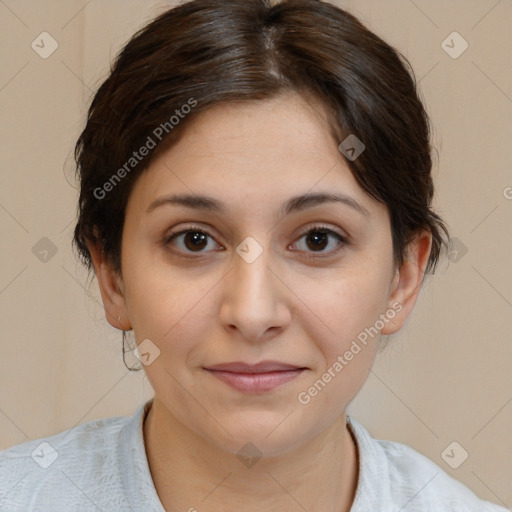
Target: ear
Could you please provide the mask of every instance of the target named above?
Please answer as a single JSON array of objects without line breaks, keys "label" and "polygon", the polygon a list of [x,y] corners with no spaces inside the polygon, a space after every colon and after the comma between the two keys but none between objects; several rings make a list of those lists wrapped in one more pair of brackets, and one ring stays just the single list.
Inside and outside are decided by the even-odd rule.
[{"label": "ear", "polygon": [[388,308],[397,312],[392,322],[387,322],[381,332],[384,335],[389,335],[394,333],[401,329],[413,309],[419,294],[425,273],[426,267],[430,253],[432,241],[432,237],[430,231],[420,231],[408,245],[406,249],[406,257],[401,267],[396,270],[391,286],[391,292],[388,304]]},{"label": "ear", "polygon": [[124,293],[122,278],[118,273],[114,271],[108,262],[103,251],[95,243],[88,243],[88,247],[93,261],[95,272],[99,285],[106,318],[110,325],[118,329],[127,330],[131,329]]}]

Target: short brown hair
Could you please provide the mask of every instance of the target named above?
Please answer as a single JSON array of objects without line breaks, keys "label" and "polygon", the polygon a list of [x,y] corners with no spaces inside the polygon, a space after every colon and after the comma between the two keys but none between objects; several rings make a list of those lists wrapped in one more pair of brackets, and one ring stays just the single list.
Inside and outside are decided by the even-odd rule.
[{"label": "short brown hair", "polygon": [[[369,195],[387,205],[390,213],[394,258],[397,265],[403,264],[407,244],[418,230],[427,229],[432,233],[432,247],[426,271],[433,273],[448,232],[442,220],[431,208],[433,188],[429,120],[418,93],[413,71],[406,58],[368,29],[351,14],[329,3],[318,0],[284,0],[275,4],[269,0],[192,0],[166,11],[134,35],[117,57],[108,76],[95,95],[88,113],[87,123],[76,144],[75,155],[80,182],[79,215],[73,241],[83,262],[91,272],[92,264],[87,242],[97,243],[115,270],[121,272],[121,240],[126,204],[135,181],[149,165],[154,149],[149,147],[144,158],[127,166],[137,149],[143,147],[157,128],[161,126],[161,141],[170,142],[183,131],[192,117],[216,104],[233,101],[267,99],[287,91],[317,98],[332,118],[332,128],[341,141],[352,133],[364,144],[365,150],[358,158],[347,162],[356,180]],[[193,102],[194,106],[174,124],[171,117]]]}]

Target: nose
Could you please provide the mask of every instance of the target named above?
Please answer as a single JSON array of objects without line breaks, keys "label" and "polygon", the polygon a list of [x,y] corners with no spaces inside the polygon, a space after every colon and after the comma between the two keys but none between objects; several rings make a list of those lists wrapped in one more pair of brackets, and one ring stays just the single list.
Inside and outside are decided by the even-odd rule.
[{"label": "nose", "polygon": [[233,265],[225,278],[223,293],[223,298],[220,311],[220,320],[223,326],[230,334],[250,342],[263,342],[280,334],[289,324],[291,320],[291,314],[288,302],[291,292],[283,282],[283,278],[272,261],[269,249],[266,248],[252,261],[235,253],[233,259]]}]

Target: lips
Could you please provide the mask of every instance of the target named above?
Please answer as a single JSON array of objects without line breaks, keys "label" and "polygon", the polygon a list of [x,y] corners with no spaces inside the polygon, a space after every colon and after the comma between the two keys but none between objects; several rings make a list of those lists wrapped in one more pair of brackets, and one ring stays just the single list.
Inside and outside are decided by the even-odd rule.
[{"label": "lips", "polygon": [[243,392],[247,392],[258,393],[270,391],[286,383],[299,376],[307,368],[285,363],[274,361],[265,361],[255,364],[251,364],[243,362],[235,362],[218,364],[204,368],[212,375],[226,384],[233,388]]},{"label": "lips", "polygon": [[238,373],[245,373],[249,374],[296,370],[301,368],[301,367],[289,364],[273,361],[264,361],[256,364],[251,364],[240,362],[225,363],[207,367],[206,370],[214,370]]}]

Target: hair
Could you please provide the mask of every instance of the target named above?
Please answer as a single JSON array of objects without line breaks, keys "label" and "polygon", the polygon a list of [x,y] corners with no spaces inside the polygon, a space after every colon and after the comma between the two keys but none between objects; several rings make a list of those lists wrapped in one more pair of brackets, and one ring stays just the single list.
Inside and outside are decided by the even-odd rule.
[{"label": "hair", "polygon": [[419,231],[428,230],[433,238],[425,274],[434,272],[448,231],[442,220],[431,208],[434,191],[433,185],[429,118],[420,99],[413,70],[406,58],[363,25],[356,17],[330,3],[318,0],[287,0],[277,3],[267,0],[192,0],[166,11],[132,36],[113,62],[109,75],[96,92],[88,112],[87,123],[75,146],[75,157],[80,184],[78,216],[73,243],[90,273],[93,267],[88,243],[92,243],[101,250],[114,270],[121,273],[121,241],[126,205],[135,181],[148,166],[156,148],[173,142],[181,135],[192,118],[215,105],[235,101],[253,101],[269,99],[291,91],[318,100],[328,114],[330,126],[340,142],[354,134],[364,145],[364,151],[355,159],[346,158],[347,164],[360,186],[371,196],[389,208],[394,260],[397,265],[403,265],[408,244]]}]

